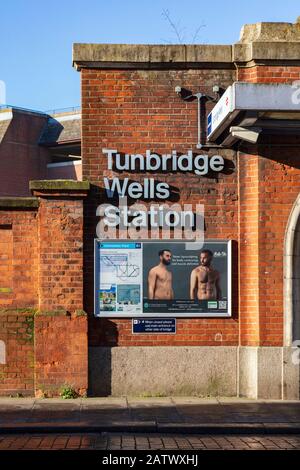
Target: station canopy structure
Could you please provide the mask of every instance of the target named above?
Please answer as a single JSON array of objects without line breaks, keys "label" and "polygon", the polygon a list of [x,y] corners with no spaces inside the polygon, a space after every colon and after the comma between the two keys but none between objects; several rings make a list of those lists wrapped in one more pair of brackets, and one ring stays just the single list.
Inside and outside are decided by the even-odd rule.
[{"label": "station canopy structure", "polygon": [[300,83],[291,84],[266,84],[258,83],[234,82],[225,92],[208,116],[207,129],[207,138],[210,143],[214,143],[226,147],[232,147],[240,141],[246,141],[255,144],[261,134],[282,135],[293,135],[300,134]]}]

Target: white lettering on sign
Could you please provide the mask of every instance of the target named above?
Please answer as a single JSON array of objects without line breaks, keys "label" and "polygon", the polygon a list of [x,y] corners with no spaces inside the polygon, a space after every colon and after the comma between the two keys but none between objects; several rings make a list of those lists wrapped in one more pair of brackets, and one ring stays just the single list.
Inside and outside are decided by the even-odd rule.
[{"label": "white lettering on sign", "polygon": [[160,155],[153,153],[149,150],[146,150],[146,155],[138,154],[126,154],[122,155],[115,150],[103,148],[102,152],[107,155],[109,170],[125,171],[147,171],[152,172],[162,171],[177,172],[175,171],[186,172],[193,172],[197,175],[202,176],[207,175],[210,170],[218,172],[224,168],[224,161],[223,157],[217,155],[210,157],[207,155],[198,155],[194,156],[192,150],[189,150],[186,154],[178,156],[176,150],[174,150],[169,154],[164,154]]},{"label": "white lettering on sign", "polygon": [[[116,149],[104,149],[101,151],[107,155],[108,170],[117,171],[137,172],[141,171],[156,172],[193,172],[199,176],[206,176],[210,171],[217,172],[223,171],[224,165],[224,161],[223,157],[216,155],[210,157],[207,155],[198,155],[194,156],[191,149],[186,154],[178,155],[175,149],[169,154],[165,154],[159,155],[146,150],[145,156],[141,154],[120,154]],[[130,182],[129,178],[125,178],[121,180],[117,177],[110,179],[104,176],[104,184],[106,192],[108,198],[112,198],[116,193],[121,197],[128,196],[133,199],[168,199],[171,193],[168,183],[162,182],[157,182],[152,178],[144,178],[143,182]]]},{"label": "white lettering on sign", "polygon": [[[135,238],[147,238],[149,229],[154,238],[170,238],[170,229],[174,230],[173,234],[176,239],[197,240],[201,245],[204,232],[204,212],[201,205],[196,204],[195,208],[191,205],[185,205],[183,209],[179,204],[173,204],[170,209],[165,203],[157,206],[152,205],[148,207],[139,205],[127,206],[127,196],[131,199],[140,199],[165,200],[171,197],[172,189],[167,182],[157,181],[152,177],[146,177],[141,181],[131,181],[127,176],[121,180],[118,176],[104,177],[104,187],[108,198],[119,197],[119,207],[108,204],[103,204],[98,207],[96,213],[101,219],[97,226],[97,238],[117,238],[117,233],[111,231],[116,231],[117,227],[120,238],[127,238],[127,236]],[[225,163],[222,156],[216,155],[210,157],[206,154],[194,155],[191,149],[185,154],[177,154],[176,150],[161,155],[153,153],[148,148],[144,154],[123,154],[114,149],[103,148],[102,152],[107,156],[107,169],[113,172],[149,172],[158,173],[191,172],[198,176],[204,176],[211,172],[219,172],[223,170]],[[120,201],[126,201],[123,205]]]}]

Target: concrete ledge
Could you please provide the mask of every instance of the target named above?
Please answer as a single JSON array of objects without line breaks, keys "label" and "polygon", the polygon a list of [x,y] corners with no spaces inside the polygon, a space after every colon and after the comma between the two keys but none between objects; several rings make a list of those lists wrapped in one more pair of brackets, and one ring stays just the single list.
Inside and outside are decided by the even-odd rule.
[{"label": "concrete ledge", "polygon": [[50,317],[65,316],[69,316],[70,314],[69,312],[64,309],[56,309],[58,310],[46,311],[38,311],[36,312],[36,316],[45,316]]},{"label": "concrete ledge", "polygon": [[245,63],[253,61],[291,61],[300,65],[300,24],[299,19],[294,23],[270,22],[250,24],[243,26],[241,32],[240,39],[235,45],[177,45],[103,44],[73,43],[73,65],[78,71],[82,68],[119,68],[140,69],[163,68],[167,69],[178,68],[194,68],[203,66],[205,68],[218,68],[221,63],[223,68],[234,68],[234,63]]},{"label": "concrete ledge", "polygon": [[289,42],[252,42],[248,44],[240,44],[238,43],[233,46],[232,58],[233,62],[270,61],[275,61],[279,66],[281,62],[287,63],[289,61],[296,65],[300,65],[300,42]]},{"label": "concrete ledge", "polygon": [[21,209],[32,208],[34,209],[39,207],[39,202],[37,198],[35,197],[0,197],[0,209]]},{"label": "concrete ledge", "polygon": [[89,181],[66,180],[32,180],[29,184],[30,191],[37,190],[58,191],[56,190],[63,191],[88,191],[90,187]]},{"label": "concrete ledge", "polygon": [[111,67],[126,68],[149,68],[165,64],[169,67],[176,65],[180,66],[204,63],[214,63],[231,64],[232,60],[231,45],[159,45],[97,44],[75,43],[73,46],[73,64],[79,71],[82,67],[97,68],[107,68]]},{"label": "concrete ledge", "polygon": [[66,180],[34,180],[29,182],[29,187],[34,196],[39,197],[77,197],[81,198],[86,197],[90,188],[90,184],[88,181]]}]

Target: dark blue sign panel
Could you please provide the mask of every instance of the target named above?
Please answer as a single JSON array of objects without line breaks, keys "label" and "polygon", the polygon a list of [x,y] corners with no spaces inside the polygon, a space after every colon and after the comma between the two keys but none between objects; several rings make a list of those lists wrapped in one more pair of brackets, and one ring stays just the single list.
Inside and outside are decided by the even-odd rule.
[{"label": "dark blue sign panel", "polygon": [[139,333],[172,334],[176,333],[176,318],[143,318],[141,319],[132,319],[132,333]]}]

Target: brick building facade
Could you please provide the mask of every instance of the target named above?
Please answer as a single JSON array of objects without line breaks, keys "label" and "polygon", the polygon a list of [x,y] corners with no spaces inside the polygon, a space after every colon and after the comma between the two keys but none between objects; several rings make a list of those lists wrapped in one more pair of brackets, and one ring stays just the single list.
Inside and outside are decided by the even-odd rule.
[{"label": "brick building facade", "polygon": [[[232,146],[219,146],[206,140],[206,117],[215,104],[207,101],[201,104],[201,150],[197,150],[197,103],[182,100],[174,91],[176,86],[210,95],[215,85],[224,90],[235,82],[293,84],[300,79],[300,23],[260,23],[243,27],[240,41],[232,46],[191,45],[187,46],[74,44],[73,63],[81,74],[82,116],[82,182],[61,182],[35,181],[31,183],[32,198],[0,199],[0,243],[2,264],[0,270],[1,340],[5,342],[7,350],[6,364],[0,365],[2,393],[38,393],[55,394],[64,383],[70,384],[81,393],[104,394],[187,394],[241,396],[283,399],[299,398],[299,365],[293,362],[293,341],[300,339],[299,302],[299,191],[300,187],[299,136],[296,126],[287,133],[277,126],[276,132],[262,132],[257,143],[241,141]],[[146,148],[161,154],[175,148],[179,154],[191,149],[199,154],[221,155],[225,162],[224,170],[215,177],[165,172],[152,176],[180,190],[180,204],[205,204],[205,239],[233,240],[232,313],[231,318],[178,318],[176,335],[132,334],[132,320],[128,318],[94,318],[94,241],[97,223],[96,208],[106,200],[102,177],[113,177],[115,173],[107,170],[107,160],[103,148],[116,149],[120,152],[145,154]],[[146,174],[136,173],[133,179],[142,182]],[[119,177],[132,179],[132,173],[123,171]]]},{"label": "brick building facade", "polygon": [[0,114],[0,196],[30,196],[29,181],[40,179],[68,179],[81,180],[81,117],[79,109],[51,114],[7,105],[0,105]]}]

